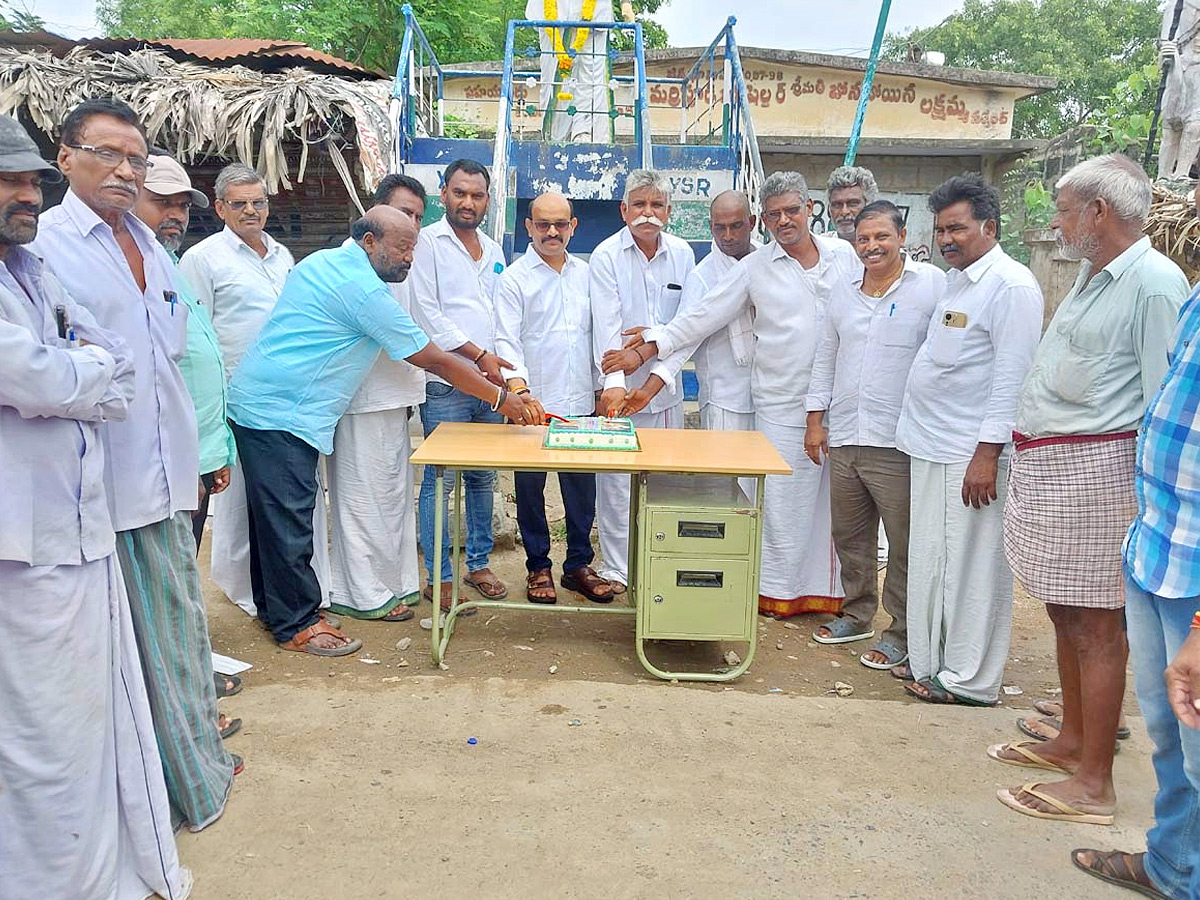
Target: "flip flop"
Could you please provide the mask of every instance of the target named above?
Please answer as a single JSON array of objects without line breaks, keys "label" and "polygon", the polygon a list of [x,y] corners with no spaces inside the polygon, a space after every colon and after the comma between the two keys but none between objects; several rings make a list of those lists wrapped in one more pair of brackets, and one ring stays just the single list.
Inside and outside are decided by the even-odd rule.
[{"label": "flip flop", "polygon": [[[218,699],[235,695],[241,692],[243,686],[240,678],[235,675],[226,676],[220,673],[214,672],[213,676],[216,692]],[[226,684],[232,684],[233,688],[228,688]]]},{"label": "flip flop", "polygon": [[[929,679],[924,681],[911,683],[904,686],[906,692],[917,699],[928,703],[942,705],[961,705],[975,707],[991,707],[998,704],[981,701],[955,694],[946,689],[934,679]],[[926,690],[925,694],[919,693],[917,689],[918,685]]]},{"label": "flip flop", "polygon": [[[829,636],[822,636],[815,630],[811,636],[813,641],[823,644],[839,644],[868,639],[874,637],[875,633],[874,629],[864,626],[845,616],[840,616],[822,625],[831,632]],[[901,659],[894,664],[905,661]]]},{"label": "flip flop", "polygon": [[492,583],[498,585],[500,589],[497,593],[489,593],[485,591],[481,584],[475,582],[471,577],[473,573],[469,573],[461,579],[465,585],[475,590],[485,600],[489,600],[498,601],[504,599],[508,593],[507,589],[494,574],[491,575]]},{"label": "flip flop", "polygon": [[[869,650],[860,655],[859,660],[862,665],[875,670],[888,670],[905,662],[908,658],[908,653],[902,650],[890,641],[879,640]],[[867,659],[865,655],[873,651],[881,653],[885,656],[885,662],[879,663]]]},{"label": "flip flop", "polygon": [[229,720],[225,728],[220,730],[220,735],[223,740],[228,738],[237,733],[240,729],[243,723],[242,718],[234,718]]},{"label": "flip flop", "polygon": [[237,754],[230,754],[233,762],[233,775],[235,776],[239,775],[243,772],[245,767],[243,758]]},{"label": "flip flop", "polygon": [[[1033,741],[1019,742],[1012,742],[990,745],[986,752],[989,757],[1010,766],[1030,768],[1055,772],[1067,775],[1073,775],[1072,771],[1047,760],[1029,748],[1036,745]],[[1022,756],[1024,760],[1016,760],[1004,757],[999,754],[1005,750],[1016,752]]]},{"label": "flip flop", "polygon": [[1020,813],[1034,818],[1088,824],[1111,826],[1115,818],[1113,813],[1091,813],[1084,811],[1039,790],[1047,782],[1029,782],[1020,788],[1019,793],[1027,794],[1055,808],[1058,812],[1048,812],[1031,808],[1020,802],[1018,795],[1013,793],[1011,789],[1002,789],[997,792],[997,798],[1006,806]]},{"label": "flip flop", "polygon": [[[341,657],[350,655],[362,648],[362,642],[359,638],[351,640],[339,630],[331,626],[325,620],[319,620],[317,623],[296,633],[289,641],[277,644],[282,649],[295,652],[301,652],[322,657]],[[320,634],[326,634],[335,636],[349,641],[344,645],[330,649],[323,648],[312,644],[310,639]]]},{"label": "flip flop", "polygon": [[[450,611],[452,583],[448,582],[443,582],[442,587],[439,593],[439,608],[444,614]],[[458,614],[459,618],[475,615],[479,611],[473,607],[460,610]],[[422,591],[422,598],[433,603],[432,592],[432,586],[427,585]]]},{"label": "flip flop", "polygon": [[890,669],[889,674],[894,678],[900,681],[907,682],[912,682],[915,680],[911,670],[911,666],[907,663],[903,663]]},{"label": "flip flop", "polygon": [[411,620],[415,615],[413,610],[406,605],[400,604],[393,608],[389,613],[373,620],[379,622],[396,623]]},{"label": "flip flop", "polygon": [[1056,717],[1061,716],[1063,709],[1061,702],[1048,699],[1039,699],[1034,702],[1033,706],[1034,710],[1043,715],[1047,716]]},{"label": "flip flop", "polygon": [[[1035,731],[1031,725],[1031,717],[1025,716],[1017,718],[1017,727],[1022,733],[1035,740],[1042,741],[1047,741],[1053,738]],[[1062,728],[1062,721],[1060,716],[1045,715],[1047,717],[1038,720],[1060,732]],[[1131,738],[1131,729],[1127,726],[1118,727],[1116,737],[1118,742]],[[1114,752],[1120,752],[1119,744]]]},{"label": "flip flop", "polygon": [[[1079,869],[1104,881],[1142,894],[1157,900],[1169,900],[1169,896],[1155,888],[1145,870],[1143,853],[1134,854],[1117,851],[1108,852],[1085,848],[1073,850],[1071,854],[1072,861]],[[1083,853],[1094,854],[1093,864],[1087,865],[1080,859]],[[1119,868],[1113,861],[1120,859]]]}]

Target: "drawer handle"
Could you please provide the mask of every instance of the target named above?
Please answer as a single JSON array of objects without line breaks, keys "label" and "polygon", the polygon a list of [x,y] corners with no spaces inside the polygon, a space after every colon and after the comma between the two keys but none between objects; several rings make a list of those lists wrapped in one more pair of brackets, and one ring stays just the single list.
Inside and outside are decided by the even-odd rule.
[{"label": "drawer handle", "polygon": [[677,570],[676,577],[676,583],[678,587],[722,588],[724,571],[717,571]]},{"label": "drawer handle", "polygon": [[678,526],[677,537],[686,538],[721,539],[725,538],[725,522],[719,522],[679,521]]}]

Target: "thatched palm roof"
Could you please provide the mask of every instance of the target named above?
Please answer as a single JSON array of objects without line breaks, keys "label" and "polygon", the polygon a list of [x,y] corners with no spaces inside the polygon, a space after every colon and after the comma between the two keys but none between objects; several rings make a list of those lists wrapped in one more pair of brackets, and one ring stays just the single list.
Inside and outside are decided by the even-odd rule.
[{"label": "thatched palm roof", "polygon": [[152,142],[185,163],[205,157],[238,159],[264,175],[270,191],[292,188],[292,174],[284,150],[285,143],[298,142],[303,149],[294,179],[302,182],[311,146],[327,151],[352,197],[357,196],[341,150],[352,146],[358,150],[359,179],[368,192],[386,172],[393,131],[387,113],[391,86],[384,80],[353,81],[297,68],[280,73],[261,73],[240,66],[214,67],[174,60],[159,51],[144,50],[112,55],[78,48],[60,59],[49,53],[0,48],[0,113],[14,115],[23,108],[37,128],[56,138],[65,115],[79,102],[93,96],[113,96],[131,105],[142,117]]}]

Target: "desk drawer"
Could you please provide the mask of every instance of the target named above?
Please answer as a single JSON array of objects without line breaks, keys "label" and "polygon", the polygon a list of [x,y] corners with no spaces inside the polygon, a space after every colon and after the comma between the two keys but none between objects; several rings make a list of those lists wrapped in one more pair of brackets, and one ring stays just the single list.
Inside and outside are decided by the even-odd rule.
[{"label": "desk drawer", "polygon": [[672,553],[718,557],[734,557],[749,553],[754,516],[725,511],[698,509],[690,510],[650,509],[647,539],[650,553]]},{"label": "desk drawer", "polygon": [[643,618],[642,636],[652,638],[703,639],[714,640],[722,639],[747,640],[757,602],[757,593],[750,590],[750,561],[707,558],[651,557],[649,561],[649,584],[639,592],[638,609]]}]

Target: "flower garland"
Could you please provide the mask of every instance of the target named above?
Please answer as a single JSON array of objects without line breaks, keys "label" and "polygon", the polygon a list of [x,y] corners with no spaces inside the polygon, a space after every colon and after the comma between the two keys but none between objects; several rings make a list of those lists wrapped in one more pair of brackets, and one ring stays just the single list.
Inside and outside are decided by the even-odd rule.
[{"label": "flower garland", "polygon": [[[560,28],[551,28],[547,30],[551,39],[554,54],[557,60],[557,68],[563,75],[564,79],[572,70],[575,58],[582,51],[592,29],[578,27],[571,42],[569,52],[564,45],[564,33],[566,29]],[[589,22],[593,21],[598,0],[583,0],[581,20]],[[544,0],[544,15],[547,20],[554,21],[558,20],[558,0]],[[567,101],[573,99],[573,94],[560,90],[557,95],[558,100]]]}]

